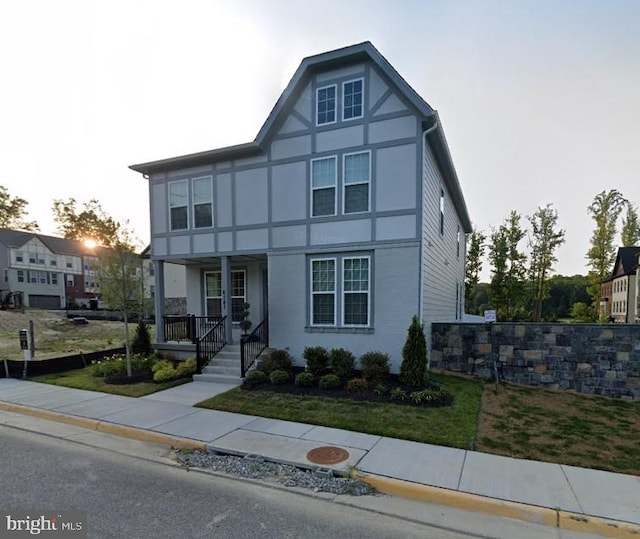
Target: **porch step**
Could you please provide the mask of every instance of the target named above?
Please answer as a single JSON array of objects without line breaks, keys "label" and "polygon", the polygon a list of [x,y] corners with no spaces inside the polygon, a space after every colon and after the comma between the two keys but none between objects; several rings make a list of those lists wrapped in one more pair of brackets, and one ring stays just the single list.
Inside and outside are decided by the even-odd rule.
[{"label": "porch step", "polygon": [[243,379],[239,376],[216,374],[193,374],[193,381],[213,383],[234,384],[239,385],[243,383]]},{"label": "porch step", "polygon": [[202,374],[215,374],[235,376],[240,376],[240,366],[236,364],[231,366],[223,366],[216,364],[210,364],[202,369]]}]

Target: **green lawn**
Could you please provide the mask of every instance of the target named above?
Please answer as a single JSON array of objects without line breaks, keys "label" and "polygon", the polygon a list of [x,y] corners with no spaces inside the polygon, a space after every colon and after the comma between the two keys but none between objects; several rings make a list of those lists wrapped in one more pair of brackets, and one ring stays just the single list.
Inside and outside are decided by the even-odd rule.
[{"label": "green lawn", "polygon": [[85,368],[72,370],[60,373],[55,373],[37,376],[28,378],[31,381],[45,383],[78,389],[135,397],[139,397],[150,394],[182,384],[191,381],[191,377],[162,383],[147,382],[128,385],[114,385],[105,383],[103,378],[91,376],[89,367]]},{"label": "green lawn", "polygon": [[453,406],[440,408],[422,408],[391,403],[374,403],[322,397],[300,396],[264,391],[246,391],[238,388],[199,403],[199,407],[300,422],[428,443],[468,449],[473,438],[475,440],[482,393],[482,384],[478,381],[452,376],[439,375],[432,378],[455,397]]}]

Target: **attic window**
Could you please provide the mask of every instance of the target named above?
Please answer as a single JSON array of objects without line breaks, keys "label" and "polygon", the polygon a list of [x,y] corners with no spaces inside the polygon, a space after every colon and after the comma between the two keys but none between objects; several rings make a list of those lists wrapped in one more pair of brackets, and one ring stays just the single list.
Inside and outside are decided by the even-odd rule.
[{"label": "attic window", "polygon": [[317,125],[329,124],[336,122],[336,85],[333,85],[317,89],[316,96],[316,111]]},{"label": "attic window", "polygon": [[363,78],[343,83],[343,120],[347,120],[359,118],[363,117]]}]

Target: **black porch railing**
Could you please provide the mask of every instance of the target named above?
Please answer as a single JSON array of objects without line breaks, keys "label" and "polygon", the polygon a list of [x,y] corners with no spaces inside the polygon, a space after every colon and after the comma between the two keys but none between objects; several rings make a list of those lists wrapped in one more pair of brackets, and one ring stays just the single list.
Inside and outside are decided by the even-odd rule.
[{"label": "black porch railing", "polygon": [[242,336],[241,341],[241,377],[244,378],[246,373],[260,355],[269,344],[269,334],[268,317],[258,324],[250,334]]},{"label": "black porch railing", "polygon": [[197,373],[200,374],[204,366],[226,345],[226,322],[227,316],[221,318],[217,318],[207,330],[200,337],[196,338],[196,351]]},{"label": "black porch railing", "polygon": [[213,327],[214,324],[222,319],[218,316],[173,315],[163,316],[164,336],[166,342],[174,341],[176,342],[187,341],[196,344],[197,340]]}]

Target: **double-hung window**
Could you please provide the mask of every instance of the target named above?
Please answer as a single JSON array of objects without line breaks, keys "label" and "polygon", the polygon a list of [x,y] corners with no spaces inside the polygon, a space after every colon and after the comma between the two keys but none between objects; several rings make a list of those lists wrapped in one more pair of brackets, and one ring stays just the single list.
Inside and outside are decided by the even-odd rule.
[{"label": "double-hung window", "polygon": [[183,180],[169,183],[169,198],[170,220],[170,230],[182,230],[188,228],[188,185],[187,180]]},{"label": "double-hung window", "polygon": [[311,325],[335,325],[336,319],[336,259],[316,259],[311,261]]},{"label": "double-hung window", "polygon": [[346,214],[352,213],[369,212],[370,174],[370,152],[362,152],[344,155],[343,168],[343,212]]},{"label": "double-hung window", "polygon": [[315,159],[311,161],[311,168],[312,198],[311,202],[312,210],[312,216],[325,216],[336,215],[336,191],[337,161],[336,157],[328,157],[330,158]]},{"label": "double-hung window", "polygon": [[343,111],[342,120],[349,120],[363,117],[363,78],[343,83]]},{"label": "double-hung window", "polygon": [[326,87],[318,88],[316,92],[316,124],[321,125],[335,123],[336,119],[336,85],[332,85]]},{"label": "double-hung window", "polygon": [[213,214],[212,179],[210,175],[206,177],[194,178],[192,182],[193,228],[205,228],[213,226]]},{"label": "double-hung window", "polygon": [[369,326],[370,285],[369,257],[349,257],[343,259],[343,325],[348,326]]}]

